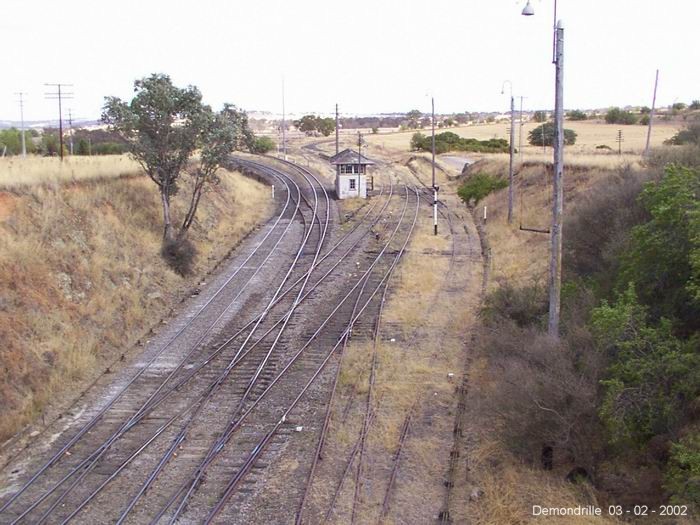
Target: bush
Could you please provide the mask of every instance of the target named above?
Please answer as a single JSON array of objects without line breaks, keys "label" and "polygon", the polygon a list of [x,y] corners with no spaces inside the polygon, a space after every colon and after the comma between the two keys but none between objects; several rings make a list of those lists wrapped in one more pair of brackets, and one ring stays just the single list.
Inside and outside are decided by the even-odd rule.
[{"label": "bush", "polygon": [[425,135],[419,132],[417,132],[412,135],[410,146],[411,151],[417,151],[423,148],[426,137]]},{"label": "bush", "polygon": [[533,463],[539,463],[543,446],[553,446],[557,457],[565,458],[591,471],[601,431],[596,412],[596,398],[599,364],[597,354],[563,340],[556,341],[538,327],[546,313],[545,289],[537,286],[517,288],[506,285],[488,297],[482,316],[484,327],[477,341],[477,352],[487,359],[484,384],[490,386],[480,403],[497,426],[499,435],[505,445],[520,457]]},{"label": "bush", "polygon": [[168,265],[178,274],[182,276],[189,275],[192,271],[194,265],[196,254],[196,248],[192,242],[186,238],[178,238],[180,239],[165,240],[161,248],[161,255]]},{"label": "bush", "polygon": [[672,137],[664,143],[668,145],[684,145],[689,144],[700,145],[700,121],[695,121],[687,126],[686,129],[680,130]]},{"label": "bush", "polygon": [[118,143],[103,143],[99,144],[93,145],[92,149],[92,153],[96,155],[118,155],[126,153],[127,149],[125,145]]},{"label": "bush", "polygon": [[[549,122],[541,125],[529,132],[528,139],[529,143],[534,146],[548,146],[553,147],[554,143],[555,127],[554,123]],[[564,129],[564,145],[571,145],[575,144],[577,137],[576,132],[570,129]]]},{"label": "bush", "polygon": [[619,174],[611,175],[600,181],[599,185],[578,197],[575,206],[564,225],[563,242],[563,263],[564,273],[567,278],[596,278],[597,285],[603,296],[607,295],[611,290],[619,267],[619,257],[628,248],[632,227],[647,221],[651,217],[638,199],[644,183],[652,174],[648,172],[639,173],[624,171]]},{"label": "bush", "polygon": [[534,121],[539,123],[543,123],[547,121],[548,120],[548,116],[546,111],[535,111],[533,117]]},{"label": "bush", "polygon": [[275,149],[276,145],[272,138],[265,136],[261,136],[259,137],[255,137],[251,150],[252,153],[259,154],[265,154]]},{"label": "bush", "polygon": [[592,325],[600,348],[612,360],[605,379],[602,383],[605,391],[600,413],[609,433],[611,442],[622,446],[635,445],[645,445],[653,436],[667,434],[678,429],[687,417],[689,406],[700,394],[700,355],[695,348],[696,341],[679,339],[672,334],[670,321],[663,319],[655,326],[650,326],[646,307],[639,303],[631,284],[614,305],[603,304],[592,312]]},{"label": "bush", "polygon": [[586,113],[580,110],[573,110],[567,113],[567,117],[569,120],[576,121],[582,121],[587,119],[587,117]]},{"label": "bush", "polygon": [[[509,142],[503,139],[497,139],[479,140],[471,138],[462,138],[453,132],[447,131],[435,135],[435,145],[436,153],[440,154],[452,151],[461,151],[485,153],[500,153],[509,151]],[[426,136],[421,133],[415,133],[412,138],[411,143],[411,149],[415,151],[431,151],[432,147],[432,140],[430,136]]]},{"label": "bush", "polygon": [[649,125],[650,119],[649,115],[644,114],[639,120],[639,124],[643,126],[647,126]]},{"label": "bush", "polygon": [[548,304],[545,289],[537,283],[519,288],[507,283],[502,283],[497,290],[486,297],[481,313],[481,318],[490,323],[495,323],[502,319],[507,319],[514,322],[518,327],[522,328],[535,326],[544,327],[548,311]]},{"label": "bush", "polygon": [[700,329],[700,171],[671,165],[665,169],[665,175],[661,180],[647,183],[641,195],[641,203],[651,216],[650,220],[632,229],[632,247],[623,255],[618,287],[622,291],[633,282],[643,304],[648,305],[653,319],[664,317],[677,320],[686,332]]},{"label": "bush", "polygon": [[692,512],[697,515],[700,508],[700,433],[694,431],[678,442],[671,445],[669,463],[666,473],[664,487],[671,495],[671,502],[675,504],[686,504],[694,506]]},{"label": "bush", "polygon": [[[0,130],[0,156],[6,146],[7,149],[5,153],[7,155],[18,155],[22,153],[21,142],[21,130],[14,128],[4,130]],[[32,135],[29,130],[25,130],[25,145],[27,153],[33,153],[36,149],[32,140]]]},{"label": "bush", "polygon": [[508,187],[508,181],[482,172],[479,172],[469,177],[469,179],[458,188],[458,196],[468,205],[475,205],[484,198],[494,191]]},{"label": "bush", "polygon": [[610,108],[606,114],[605,119],[606,123],[613,124],[632,125],[636,123],[638,119],[637,115],[625,110],[623,110],[618,107]]},{"label": "bush", "polygon": [[689,106],[689,109],[693,110],[697,110],[700,109],[700,100],[693,100]]}]

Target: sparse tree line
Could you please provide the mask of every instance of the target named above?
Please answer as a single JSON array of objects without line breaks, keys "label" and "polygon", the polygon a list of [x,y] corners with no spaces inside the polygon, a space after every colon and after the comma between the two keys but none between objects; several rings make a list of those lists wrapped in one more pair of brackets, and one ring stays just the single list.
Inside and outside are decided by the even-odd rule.
[{"label": "sparse tree line", "polygon": [[[481,314],[482,326],[475,357],[487,360],[485,381],[494,381],[483,408],[495,420],[503,445],[522,460],[551,469],[552,462],[574,466],[569,479],[584,478],[617,504],[636,504],[641,497],[649,505],[667,502],[688,505],[693,516],[700,508],[700,243],[700,125],[695,124],[683,133],[685,145],[655,150],[642,174],[624,169],[606,179],[584,196],[571,211],[565,223],[561,339],[548,337],[546,288],[539,282],[519,287],[505,283],[488,296]],[[505,183],[490,175],[478,174],[459,190],[463,200],[473,203]]]},{"label": "sparse tree line", "polygon": [[[126,152],[125,144],[117,135],[101,130],[94,130],[76,129],[73,133],[73,154],[81,156],[96,155],[122,154]],[[25,147],[28,154],[47,156],[58,156],[60,147],[59,132],[54,128],[47,128],[40,131],[35,129],[25,130]],[[21,130],[12,128],[0,131],[0,154],[11,155],[18,155],[22,154],[21,139]],[[69,154],[69,140],[64,132],[64,155]]]},{"label": "sparse tree line", "polygon": [[[463,138],[452,132],[447,131],[435,134],[435,148],[437,155],[451,151],[459,151],[489,153],[501,153],[509,151],[509,144],[507,140],[503,139],[495,139],[481,140],[470,138]],[[418,132],[412,135],[411,144],[411,151],[432,151],[432,137]]]}]

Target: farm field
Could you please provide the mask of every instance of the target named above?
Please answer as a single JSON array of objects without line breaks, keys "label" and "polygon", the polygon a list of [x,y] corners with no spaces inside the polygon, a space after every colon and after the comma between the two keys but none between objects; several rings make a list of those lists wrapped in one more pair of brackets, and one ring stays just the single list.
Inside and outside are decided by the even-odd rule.
[{"label": "farm field", "polygon": [[[644,149],[648,127],[639,125],[625,126],[607,124],[601,121],[565,121],[565,128],[574,130],[578,134],[576,144],[572,146],[567,146],[566,151],[580,153],[595,153],[600,154],[600,150],[596,150],[597,145],[606,145],[617,152],[616,138],[618,130],[622,128],[624,141],[622,147],[623,153],[639,154]],[[502,121],[497,123],[441,129],[435,132],[449,131],[465,138],[475,138],[481,140],[496,138],[508,139],[509,122]],[[411,137],[417,131],[426,134],[430,133],[430,129],[424,129],[386,134],[367,135],[366,139],[368,143],[386,148],[405,151],[409,150]],[[663,142],[675,134],[682,126],[677,123],[659,122],[653,126],[651,143],[652,147],[661,146]],[[523,151],[535,153],[542,151],[540,147],[530,146],[527,142],[528,133],[540,124],[532,122],[526,122],[523,126]],[[519,131],[516,126],[516,145],[519,139]],[[547,154],[551,154],[550,148]]]},{"label": "farm field", "polygon": [[127,155],[81,156],[67,156],[62,163],[57,157],[44,157],[31,155],[24,159],[20,157],[8,157],[0,159],[0,188],[5,190],[41,184],[58,183],[83,182],[92,180],[116,178],[123,176],[143,174],[142,170],[138,163]]}]

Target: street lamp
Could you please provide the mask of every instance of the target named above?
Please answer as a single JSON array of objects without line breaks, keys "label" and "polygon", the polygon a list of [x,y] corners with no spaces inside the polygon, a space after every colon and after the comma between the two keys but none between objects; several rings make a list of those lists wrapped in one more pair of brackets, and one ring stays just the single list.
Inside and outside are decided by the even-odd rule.
[{"label": "street lamp", "polygon": [[508,83],[510,88],[510,118],[511,122],[510,131],[509,166],[509,180],[508,203],[508,214],[507,219],[509,224],[512,224],[513,214],[513,199],[514,167],[514,115],[515,111],[514,107],[513,86],[511,80],[505,80],[502,84],[501,94],[504,94],[505,83]]},{"label": "street lamp", "polygon": [[[564,31],[562,22],[557,20],[557,0],[554,4],[553,50],[553,63],[555,67],[555,113],[554,117],[555,125],[553,165],[554,172],[552,214],[551,241],[551,250],[549,270],[549,303],[548,332],[551,336],[558,337],[559,331],[561,292],[562,231],[563,213],[563,149],[564,145],[563,120],[563,77],[564,55]],[[525,16],[531,16],[535,14],[529,0],[521,13]]]}]

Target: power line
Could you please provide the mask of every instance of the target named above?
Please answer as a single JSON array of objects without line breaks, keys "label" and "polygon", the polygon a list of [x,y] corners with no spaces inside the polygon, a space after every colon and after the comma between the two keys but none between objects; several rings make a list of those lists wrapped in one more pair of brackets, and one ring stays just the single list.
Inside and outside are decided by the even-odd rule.
[{"label": "power line", "polygon": [[72,117],[72,109],[70,108],[68,109],[69,119],[69,147],[70,155],[73,156],[74,152],[73,138]]},{"label": "power line", "polygon": [[62,113],[62,101],[65,99],[72,99],[74,94],[75,93],[62,91],[64,87],[73,87],[73,84],[57,83],[44,83],[45,86],[57,88],[55,92],[45,93],[45,98],[49,100],[58,100],[59,116],[59,155],[62,162],[64,155],[63,150],[63,136]]}]

